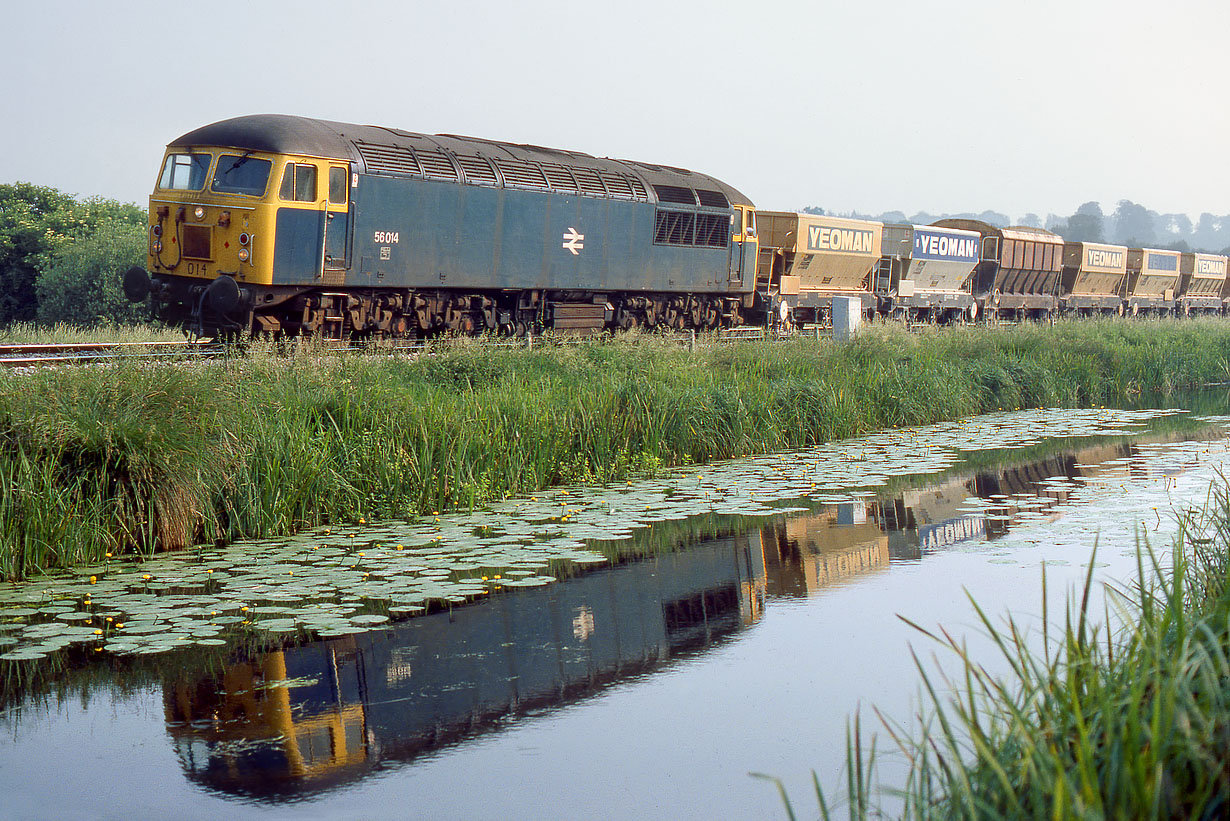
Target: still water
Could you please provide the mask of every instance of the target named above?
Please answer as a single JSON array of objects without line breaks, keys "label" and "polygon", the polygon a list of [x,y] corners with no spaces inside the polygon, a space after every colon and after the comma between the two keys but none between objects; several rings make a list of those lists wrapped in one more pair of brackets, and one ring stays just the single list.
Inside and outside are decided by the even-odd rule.
[{"label": "still water", "polygon": [[[1182,510],[1203,505],[1211,482],[1230,465],[1226,417],[1187,413],[1078,417],[1068,414],[1012,414],[846,443],[824,450],[705,468],[702,472],[566,500],[523,500],[540,521],[551,505],[550,528],[523,528],[510,505],[497,520],[431,523],[429,546],[456,539],[452,566],[432,567],[441,558],[423,547],[415,559],[422,584],[456,584],[410,604],[412,617],[337,626],[350,600],[329,598],[323,582],[303,582],[326,610],[308,642],[293,609],[280,606],[259,637],[223,640],[212,623],[152,648],[134,639],[97,646],[73,644],[36,661],[48,647],[18,638],[54,635],[57,617],[80,618],[80,593],[73,606],[34,615],[12,589],[0,608],[12,660],[0,662],[4,700],[0,720],[0,815],[18,818],[111,817],[612,818],[771,817],[784,815],[774,787],[749,773],[769,773],[784,780],[798,809],[809,810],[812,770],[832,794],[843,781],[847,719],[858,709],[872,730],[879,712],[907,726],[922,704],[915,655],[930,670],[955,670],[952,660],[902,620],[961,634],[991,670],[1000,667],[967,599],[1037,629],[1045,566],[1053,613],[1084,576],[1096,538],[1098,580],[1131,582],[1139,537],[1165,549]],[[501,561],[552,567],[555,572],[503,571],[515,583],[484,596],[478,552],[511,545],[519,551]],[[364,567],[325,562],[356,586],[413,573],[372,556],[377,540],[366,540]],[[192,572],[230,573],[230,587],[273,598],[270,585],[206,555]],[[320,550],[297,540],[276,545],[277,573],[304,576],[315,564],[291,563],[290,550]],[[223,607],[225,582],[213,580],[195,611]],[[526,551],[564,550],[573,563],[525,559]],[[565,517],[585,522],[580,540],[560,535]],[[145,595],[126,617],[173,592],[170,586]],[[380,534],[412,545],[418,531]],[[891,758],[881,772],[888,783],[901,775]],[[973,431],[996,447],[973,450]],[[384,596],[410,594],[387,580]],[[902,436],[916,447],[904,459]]]}]

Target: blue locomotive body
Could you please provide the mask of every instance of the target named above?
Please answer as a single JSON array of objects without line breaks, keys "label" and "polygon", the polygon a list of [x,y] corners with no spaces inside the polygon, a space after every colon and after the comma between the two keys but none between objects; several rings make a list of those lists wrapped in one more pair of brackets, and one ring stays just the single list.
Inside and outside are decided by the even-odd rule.
[{"label": "blue locomotive body", "polygon": [[612,327],[710,328],[741,322],[740,308],[752,304],[756,247],[753,206],[741,193],[711,177],[676,168],[604,159],[574,152],[449,136],[436,136],[278,115],[257,115],[207,125],[171,143],[151,205],[149,277],[125,283],[132,297],[151,289],[164,319],[194,324],[203,331],[310,333],[332,336],[429,334],[444,331],[517,333],[538,326],[594,331]]}]

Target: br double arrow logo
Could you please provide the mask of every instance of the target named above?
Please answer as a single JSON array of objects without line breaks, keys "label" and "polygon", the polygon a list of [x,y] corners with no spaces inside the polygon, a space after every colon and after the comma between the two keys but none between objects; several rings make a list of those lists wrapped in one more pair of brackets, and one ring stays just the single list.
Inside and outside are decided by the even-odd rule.
[{"label": "br double arrow logo", "polygon": [[562,248],[570,251],[574,256],[579,255],[579,251],[583,249],[584,245],[584,234],[578,233],[574,227],[570,227],[563,235],[563,239]]}]

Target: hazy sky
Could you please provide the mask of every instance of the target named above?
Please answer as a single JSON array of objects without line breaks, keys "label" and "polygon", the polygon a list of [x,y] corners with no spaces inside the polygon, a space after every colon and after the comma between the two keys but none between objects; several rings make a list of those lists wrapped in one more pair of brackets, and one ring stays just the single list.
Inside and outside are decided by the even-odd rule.
[{"label": "hazy sky", "polygon": [[623,2],[338,2],[66,2],[62,0],[2,0],[4,103],[0,113],[0,182],[26,181],[145,204],[166,143],[199,125],[246,113],[284,113],[529,143],[691,168],[720,177],[766,208],[795,209],[814,204],[832,211],[1001,211],[1069,214],[1090,198],[1110,209],[1125,197],[1162,212],[1230,214],[1230,4],[1223,0],[1053,0],[961,2],[630,0]]}]

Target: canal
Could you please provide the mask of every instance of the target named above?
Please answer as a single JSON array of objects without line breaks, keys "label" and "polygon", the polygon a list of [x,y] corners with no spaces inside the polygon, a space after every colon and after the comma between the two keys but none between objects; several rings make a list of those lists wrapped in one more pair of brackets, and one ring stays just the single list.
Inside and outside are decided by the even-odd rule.
[{"label": "canal", "polygon": [[[841,793],[848,721],[857,710],[881,749],[892,747],[875,712],[908,729],[921,708],[919,663],[939,680],[956,662],[906,621],[960,635],[990,670],[1002,668],[969,600],[1040,635],[1043,569],[1054,615],[1093,562],[1098,583],[1131,583],[1142,538],[1165,554],[1183,511],[1204,506],[1210,486],[1230,465],[1225,396],[1204,397],[1184,411],[1025,411],[883,434],[807,451],[706,466],[616,488],[566,489],[480,511],[210,550],[142,565],[108,565],[53,579],[0,587],[0,668],[0,789],[7,817],[385,817],[464,818],[776,817],[784,814],[775,787],[752,772],[781,777],[799,810],[813,812],[812,771],[832,796]],[[902,777],[901,758],[890,755],[880,769],[886,783]]]}]

